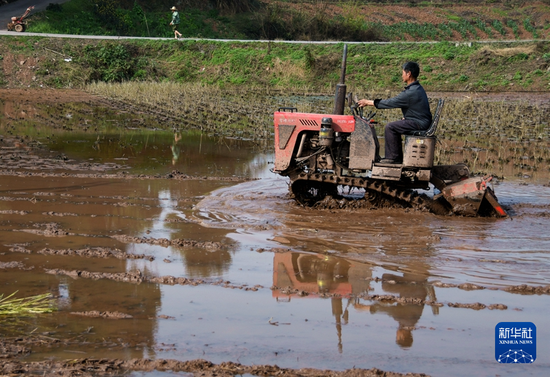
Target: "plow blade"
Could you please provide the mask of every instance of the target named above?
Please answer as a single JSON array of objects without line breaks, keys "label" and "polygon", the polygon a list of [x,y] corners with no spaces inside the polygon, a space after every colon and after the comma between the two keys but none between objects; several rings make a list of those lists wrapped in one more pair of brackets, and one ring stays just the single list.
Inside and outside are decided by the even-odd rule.
[{"label": "plow blade", "polygon": [[507,213],[499,203],[493,191],[488,185],[493,177],[476,177],[463,180],[447,186],[442,190],[442,194],[445,199],[452,207],[453,213],[464,216],[476,216],[480,215],[489,216],[506,217]]}]

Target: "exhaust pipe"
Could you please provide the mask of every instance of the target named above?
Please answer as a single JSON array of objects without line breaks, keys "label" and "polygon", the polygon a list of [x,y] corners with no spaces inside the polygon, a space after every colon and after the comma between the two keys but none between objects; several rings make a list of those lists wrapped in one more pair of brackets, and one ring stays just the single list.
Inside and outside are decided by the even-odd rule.
[{"label": "exhaust pipe", "polygon": [[334,109],[333,114],[338,115],[343,115],[344,111],[346,96],[345,74],[346,69],[347,53],[347,45],[344,45],[344,49],[341,68],[340,82],[336,86]]}]

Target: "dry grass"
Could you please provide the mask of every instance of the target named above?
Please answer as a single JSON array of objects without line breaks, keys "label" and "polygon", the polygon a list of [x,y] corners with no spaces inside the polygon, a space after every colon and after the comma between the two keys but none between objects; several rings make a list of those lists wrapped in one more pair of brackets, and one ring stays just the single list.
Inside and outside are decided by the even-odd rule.
[{"label": "dry grass", "polygon": [[304,67],[301,67],[288,60],[284,61],[277,57],[273,63],[272,73],[279,77],[283,78],[283,81],[289,81],[288,78],[299,79],[307,79],[308,75]]},{"label": "dry grass", "polygon": [[184,84],[169,82],[130,82],[118,84],[98,82],[87,86],[88,91],[101,96],[133,104],[146,111],[161,112],[181,120],[178,127],[190,129],[197,129],[214,134],[246,139],[261,140],[269,139],[272,132],[269,121],[271,115],[265,109],[266,104],[257,100],[253,93],[246,91],[224,91],[216,86],[209,86],[198,83]]},{"label": "dry grass", "polygon": [[520,176],[526,174],[531,175],[535,172],[542,172],[547,175],[550,161],[550,127],[548,113],[548,108],[525,101],[502,101],[498,102],[466,100],[447,101],[440,123],[438,137],[441,143],[437,153],[436,160],[440,163],[453,163],[466,162],[474,172],[507,175],[511,174]]},{"label": "dry grass", "polygon": [[526,46],[506,48],[497,48],[485,47],[479,51],[484,52],[488,52],[495,55],[502,57],[510,57],[515,56],[519,54],[523,54],[530,55],[537,51],[537,45],[529,45],[531,46]]},{"label": "dry grass", "polygon": [[[302,112],[328,111],[324,104],[320,107],[308,98],[307,88],[300,93],[295,93],[286,90],[283,96],[276,92],[267,92],[244,87],[239,89],[227,90],[221,89],[217,86],[206,85],[198,83],[183,84],[171,82],[141,82],[109,83],[100,82],[87,85],[86,90],[94,94],[118,101],[132,104],[145,113],[163,113],[180,120],[177,128],[188,129],[198,129],[212,134],[254,140],[262,143],[271,139],[273,131],[273,113],[280,107],[290,106],[299,107]],[[333,100],[329,100],[326,103],[327,107]]]}]

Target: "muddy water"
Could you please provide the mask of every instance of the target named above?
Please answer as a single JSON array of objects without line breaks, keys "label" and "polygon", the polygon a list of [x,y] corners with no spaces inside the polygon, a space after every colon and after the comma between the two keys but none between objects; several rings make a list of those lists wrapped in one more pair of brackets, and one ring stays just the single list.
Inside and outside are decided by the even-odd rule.
[{"label": "muddy water", "polygon": [[[426,213],[395,209],[341,211],[315,210],[298,207],[287,196],[288,181],[269,172],[272,154],[247,143],[203,136],[198,133],[178,133],[157,131],[90,134],[74,132],[58,133],[53,140],[42,139],[39,148],[23,142],[3,145],[0,181],[0,293],[22,296],[51,292],[59,309],[56,313],[34,317],[0,319],[2,337],[29,335],[37,340],[26,360],[100,358],[204,359],[217,363],[233,361],[247,365],[270,364],[292,368],[312,367],[321,369],[378,368],[389,371],[425,373],[438,376],[546,375],[550,369],[550,331],[548,327],[550,247],[550,187],[526,180],[506,179],[494,187],[500,202],[509,208],[512,218],[499,219],[441,217]],[[537,327],[537,361],[531,365],[502,365],[495,362],[495,326],[500,322],[533,322]]]}]

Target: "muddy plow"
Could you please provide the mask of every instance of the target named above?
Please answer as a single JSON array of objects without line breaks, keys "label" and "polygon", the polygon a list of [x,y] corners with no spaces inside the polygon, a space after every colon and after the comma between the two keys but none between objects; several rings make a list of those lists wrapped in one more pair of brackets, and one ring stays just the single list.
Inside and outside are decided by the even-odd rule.
[{"label": "muddy plow", "polygon": [[441,194],[444,198],[452,207],[452,213],[465,216],[494,216],[503,217],[507,216],[506,212],[498,202],[497,198],[489,184],[493,177],[474,177],[450,185],[444,188]]}]

